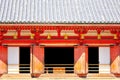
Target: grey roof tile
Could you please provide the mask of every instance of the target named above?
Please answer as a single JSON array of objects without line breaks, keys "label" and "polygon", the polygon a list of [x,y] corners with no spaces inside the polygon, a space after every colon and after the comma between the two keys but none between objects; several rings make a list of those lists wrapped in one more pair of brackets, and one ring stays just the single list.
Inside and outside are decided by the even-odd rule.
[{"label": "grey roof tile", "polygon": [[30,22],[31,23],[77,23],[75,22],[80,23],[120,23],[120,0],[0,0],[0,22],[10,22],[26,23]]}]

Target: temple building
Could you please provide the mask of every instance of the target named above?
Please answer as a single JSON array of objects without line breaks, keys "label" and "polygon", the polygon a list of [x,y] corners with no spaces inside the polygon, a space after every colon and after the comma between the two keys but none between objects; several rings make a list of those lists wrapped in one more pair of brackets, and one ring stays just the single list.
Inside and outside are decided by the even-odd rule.
[{"label": "temple building", "polygon": [[9,74],[31,74],[32,77],[39,77],[43,74],[75,74],[80,77],[84,77],[90,74],[111,74],[117,77],[120,77],[120,4],[119,0],[0,0],[0,75]]}]

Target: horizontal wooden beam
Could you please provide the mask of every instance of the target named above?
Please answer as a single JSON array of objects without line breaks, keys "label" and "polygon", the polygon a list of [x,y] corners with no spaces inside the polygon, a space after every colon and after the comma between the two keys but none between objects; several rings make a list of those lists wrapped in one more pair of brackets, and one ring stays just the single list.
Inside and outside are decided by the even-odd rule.
[{"label": "horizontal wooden beam", "polygon": [[[24,24],[0,24],[0,44],[17,43],[27,43],[34,44],[38,43],[36,44],[45,43],[74,43],[82,45],[83,44],[90,43],[94,44],[98,43],[102,44],[104,43],[113,44],[120,43],[119,39],[120,35],[119,36],[120,30],[120,24],[108,24],[110,25],[106,24],[107,25],[97,24],[84,25],[79,24],[75,25],[77,24],[67,24],[69,25],[65,24],[65,25],[60,24],[54,25],[50,24],[45,25],[37,24],[36,25],[30,24],[32,25]],[[98,34],[100,34],[100,32],[106,30],[110,30],[113,34],[114,32],[115,36],[100,36],[100,38],[98,41],[98,36],[84,36],[84,39],[83,36],[80,34],[84,34],[87,33],[88,30],[97,30]],[[49,36],[51,37],[48,41],[47,36],[41,36],[39,35],[45,31],[43,30],[56,30],[58,34],[58,36]],[[61,30],[74,30],[77,35],[78,33],[78,36],[67,36],[67,38],[65,41],[64,37],[66,36],[61,36],[60,34]],[[14,38],[14,36],[4,36],[2,35],[8,31],[9,30],[16,30],[18,34],[17,38]],[[30,30],[32,34],[34,34],[33,38],[30,37],[32,36],[21,36],[20,33],[21,30]]]},{"label": "horizontal wooden beam", "polygon": [[99,30],[97,29],[102,30],[120,30],[120,24],[112,25],[113,24],[109,25],[98,25],[100,24],[96,25],[78,25],[80,24],[76,25],[73,24],[69,25],[71,24],[67,25],[51,25],[53,24],[49,25],[28,25],[27,24],[25,25],[17,24],[9,25],[8,24],[4,25],[6,24],[2,25],[1,23],[0,28],[0,30],[59,30],[57,29],[64,30],[82,30],[80,29],[85,30]]},{"label": "horizontal wooden beam", "polygon": [[[66,40],[62,40],[58,39],[59,40],[38,40],[37,44],[38,43],[39,44],[76,44],[80,45],[83,44],[81,45],[88,44],[115,44],[120,43],[120,40],[106,40],[108,39],[104,40],[96,40],[98,39],[92,40],[73,40],[75,39],[68,40],[70,39]],[[36,42],[36,40],[4,40],[3,39],[2,44],[6,45],[9,44],[29,44],[33,45],[37,43]]]}]

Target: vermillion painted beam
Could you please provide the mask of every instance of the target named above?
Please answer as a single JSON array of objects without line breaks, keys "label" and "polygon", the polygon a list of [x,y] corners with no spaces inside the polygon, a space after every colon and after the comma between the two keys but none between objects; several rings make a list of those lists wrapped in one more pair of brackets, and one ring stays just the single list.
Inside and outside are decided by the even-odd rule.
[{"label": "vermillion painted beam", "polygon": [[[82,43],[83,45],[86,44],[116,44],[120,42],[120,40],[75,40],[71,39],[73,40],[38,40],[38,44],[45,43],[49,44],[50,43],[51,44],[52,43],[56,44],[54,43],[69,43],[67,44],[72,43],[78,44],[78,45]],[[32,44],[36,44],[36,40],[4,40],[3,39],[2,44],[10,44],[14,43],[12,44],[18,43],[16,44],[23,43],[21,44],[25,43],[23,44],[27,43]]]}]

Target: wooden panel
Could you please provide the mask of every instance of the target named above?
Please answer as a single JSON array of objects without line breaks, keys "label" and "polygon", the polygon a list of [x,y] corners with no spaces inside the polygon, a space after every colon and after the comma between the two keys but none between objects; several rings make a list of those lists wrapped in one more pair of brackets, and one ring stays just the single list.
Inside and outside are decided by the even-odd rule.
[{"label": "wooden panel", "polygon": [[33,49],[33,73],[44,73],[44,48],[39,46],[34,46]]},{"label": "wooden panel", "polygon": [[0,74],[7,73],[7,47],[1,46],[0,47]]},{"label": "wooden panel", "polygon": [[111,73],[115,73],[116,74],[120,73],[120,64],[119,66],[120,60],[120,56],[119,58],[120,52],[120,47],[118,46],[112,46],[110,51],[111,53]]},{"label": "wooden panel", "polygon": [[75,47],[74,50],[74,70],[76,74],[85,74],[86,72],[86,48],[83,46],[78,46],[80,47]]}]

